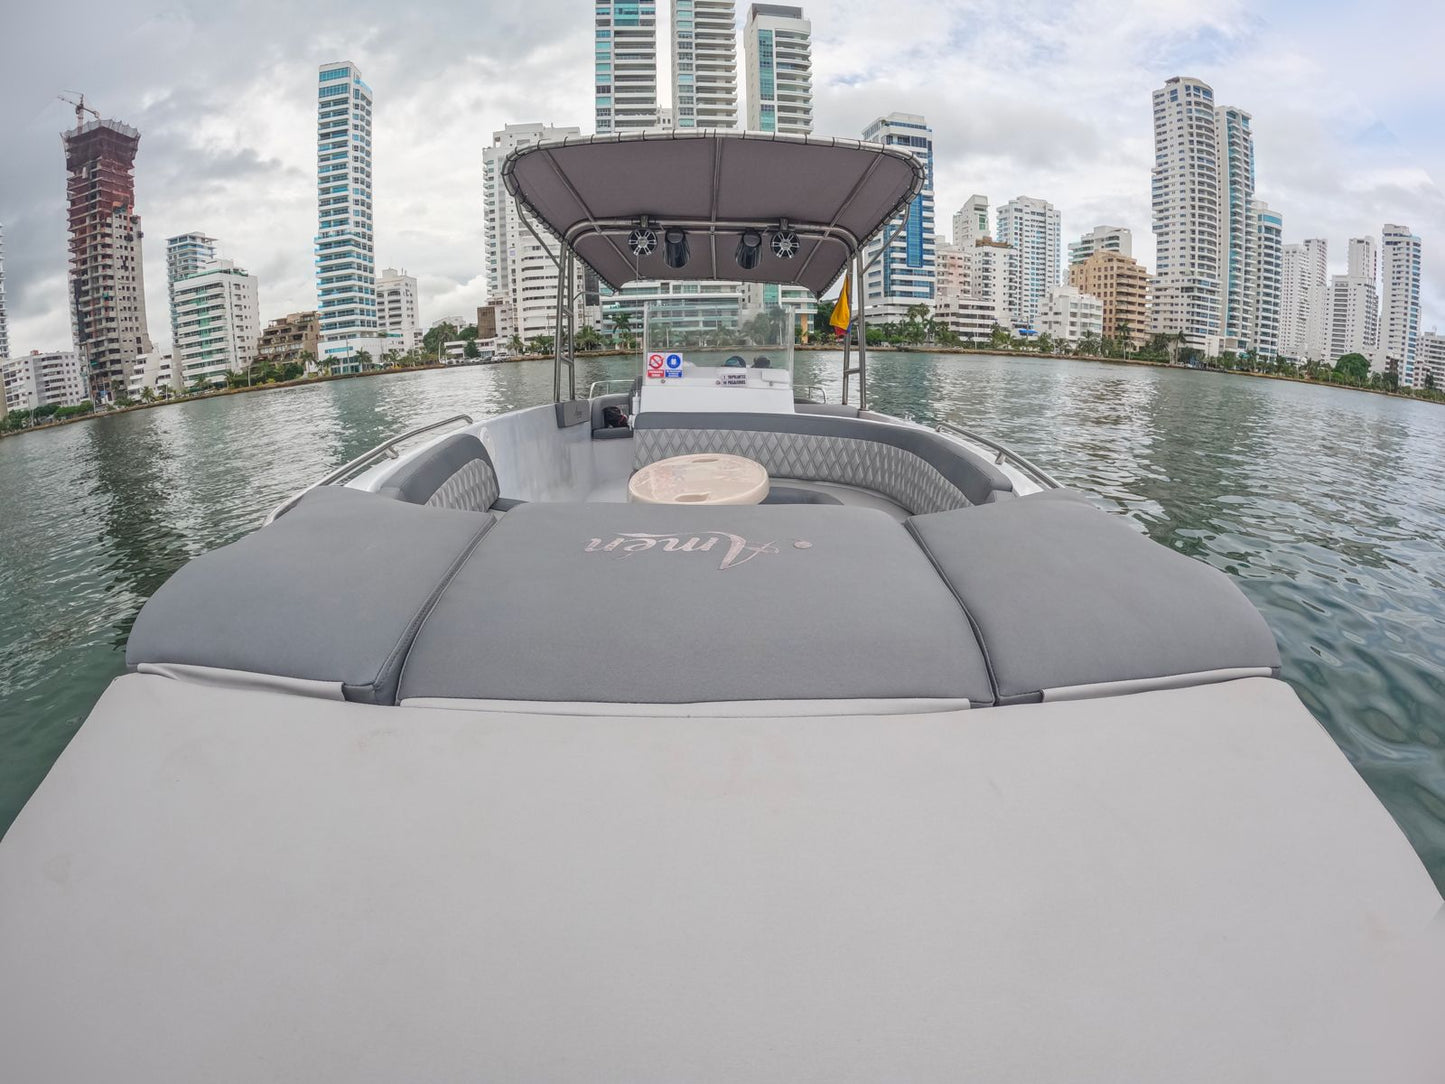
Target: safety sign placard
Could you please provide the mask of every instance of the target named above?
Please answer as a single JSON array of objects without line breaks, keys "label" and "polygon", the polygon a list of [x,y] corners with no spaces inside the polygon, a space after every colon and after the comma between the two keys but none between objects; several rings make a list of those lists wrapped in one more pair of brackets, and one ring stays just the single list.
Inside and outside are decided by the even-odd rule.
[{"label": "safety sign placard", "polygon": [[668,370],[681,371],[683,364],[683,359],[681,355],[676,353],[667,355],[665,364]]},{"label": "safety sign placard", "polygon": [[648,356],[647,367],[650,371],[662,370],[664,366],[664,356],[659,353],[653,353]]}]

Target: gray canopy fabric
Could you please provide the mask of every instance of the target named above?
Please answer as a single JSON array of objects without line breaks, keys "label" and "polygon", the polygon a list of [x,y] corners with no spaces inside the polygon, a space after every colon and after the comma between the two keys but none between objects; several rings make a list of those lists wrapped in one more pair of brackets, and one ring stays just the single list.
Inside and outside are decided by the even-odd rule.
[{"label": "gray canopy fabric", "polygon": [[[708,130],[702,131],[570,138],[521,148],[510,155],[502,169],[507,190],[613,288],[635,279],[701,279],[798,284],[819,294],[840,276],[851,254],[903,209],[924,184],[924,166],[906,151],[858,141]],[[686,230],[690,257],[683,267],[670,267],[664,260],[663,232],[672,225]],[[740,267],[734,256],[739,240],[747,228],[763,232],[761,258],[751,270]],[[634,256],[627,237],[644,216],[658,238],[656,248],[648,255]],[[784,220],[800,242],[795,257],[783,260],[772,252],[771,240]]]}]

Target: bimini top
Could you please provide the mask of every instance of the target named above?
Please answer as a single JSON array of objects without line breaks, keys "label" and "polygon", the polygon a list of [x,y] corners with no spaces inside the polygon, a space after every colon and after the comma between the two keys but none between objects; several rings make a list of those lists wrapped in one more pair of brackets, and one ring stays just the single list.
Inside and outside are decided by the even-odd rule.
[{"label": "bimini top", "polygon": [[906,151],[858,141],[745,132],[703,131],[568,138],[518,149],[505,160],[503,175],[507,190],[613,288],[633,280],[709,279],[796,284],[820,294],[841,275],[850,256],[910,202],[924,184],[924,166]]}]

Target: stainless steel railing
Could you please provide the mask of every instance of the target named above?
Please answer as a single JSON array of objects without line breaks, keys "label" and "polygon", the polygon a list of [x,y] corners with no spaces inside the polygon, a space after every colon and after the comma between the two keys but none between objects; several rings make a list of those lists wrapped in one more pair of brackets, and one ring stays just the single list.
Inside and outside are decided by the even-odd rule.
[{"label": "stainless steel railing", "polygon": [[1045,488],[1063,488],[1062,484],[1040,467],[1002,444],[989,438],[947,421],[936,421],[933,426],[937,431],[959,436],[988,448],[996,453],[994,460],[995,465],[1011,464]]},{"label": "stainless steel railing", "polygon": [[384,458],[395,459],[398,455],[397,446],[420,435],[457,423],[469,425],[474,421],[469,414],[460,413],[438,421],[419,426],[386,440],[283,501],[270,512],[263,522],[263,526],[268,525],[291,508],[308,493],[322,486],[333,485],[352,477]]},{"label": "stainless steel railing", "polygon": [[635,382],[635,378],[611,378],[593,381],[589,387],[587,399],[597,398],[599,394],[613,394],[631,390]]}]

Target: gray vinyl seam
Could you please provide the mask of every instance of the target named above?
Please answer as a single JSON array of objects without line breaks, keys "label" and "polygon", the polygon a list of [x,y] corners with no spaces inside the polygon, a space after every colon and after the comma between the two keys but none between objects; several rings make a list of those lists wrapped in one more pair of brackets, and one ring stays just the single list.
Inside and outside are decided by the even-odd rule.
[{"label": "gray vinyl seam", "polygon": [[993,695],[994,705],[1001,703],[999,684],[989,652],[976,619],[952,582],[947,576],[926,543],[915,529],[911,518],[902,524],[930,562],[936,573],[948,588],[968,621],[984,660]]},{"label": "gray vinyl seam", "polygon": [[[446,588],[474,551],[476,547],[497,522],[495,517],[490,517],[469,543],[453,561],[439,582],[411,620],[378,672],[377,677],[387,672],[399,654],[408,655],[421,626]],[[387,703],[395,705],[406,660],[404,658],[397,672],[397,689]],[[349,690],[365,687],[343,685],[343,694],[350,700]],[[376,683],[372,683],[374,697]]]}]

